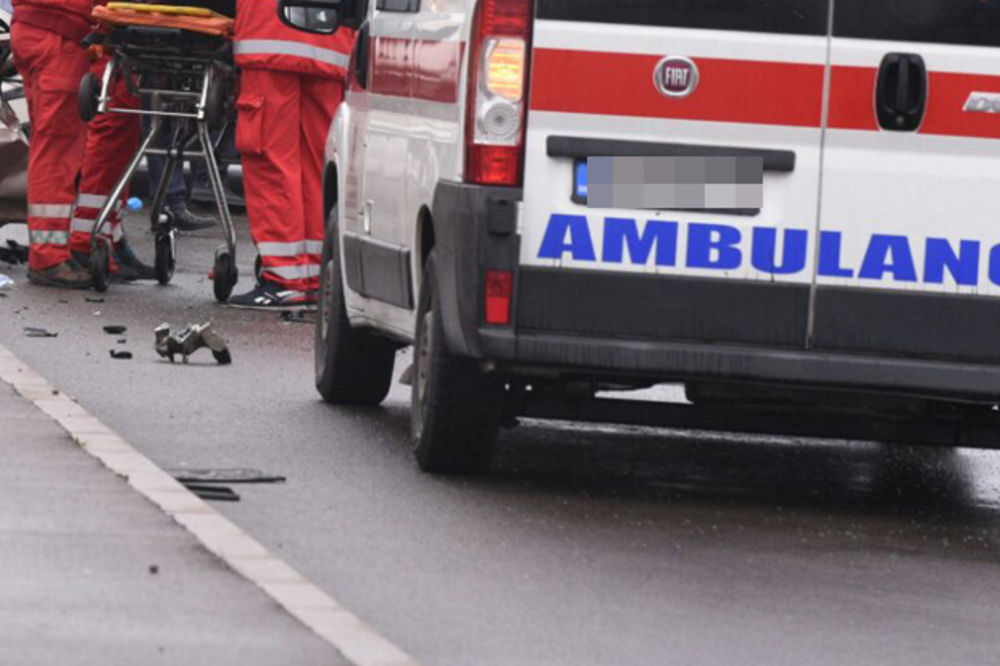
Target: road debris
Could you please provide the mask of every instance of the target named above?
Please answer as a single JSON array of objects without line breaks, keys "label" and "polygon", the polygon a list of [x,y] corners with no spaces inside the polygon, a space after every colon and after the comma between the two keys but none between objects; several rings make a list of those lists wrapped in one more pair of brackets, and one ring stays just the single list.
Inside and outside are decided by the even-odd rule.
[{"label": "road debris", "polygon": [[52,332],[40,327],[35,327],[27,326],[22,328],[26,337],[37,338],[54,338],[58,336],[58,332]]},{"label": "road debris", "polygon": [[0,291],[12,289],[16,285],[15,281],[8,276],[4,274],[0,273]]},{"label": "road debris", "polygon": [[226,486],[206,484],[184,483],[183,485],[201,499],[221,501],[230,501],[235,502],[240,500],[240,497],[233,489]]},{"label": "road debris", "polygon": [[105,325],[103,329],[105,333],[115,335],[120,335],[126,333],[127,327],[123,325]]},{"label": "road debris", "polygon": [[176,333],[172,333],[169,324],[165,323],[157,327],[154,332],[156,337],[155,348],[161,357],[169,359],[172,364],[176,355],[181,355],[184,363],[188,362],[189,356],[202,347],[210,349],[216,361],[222,365],[230,364],[232,360],[226,341],[212,329],[211,323],[199,324],[193,324]]},{"label": "road debris", "polygon": [[170,474],[180,483],[195,483],[199,484],[214,483],[283,483],[287,478],[281,475],[265,473],[261,470],[252,468],[223,468],[221,469],[197,469],[169,470]]},{"label": "road debris", "polygon": [[29,251],[28,247],[19,244],[12,240],[7,240],[6,245],[0,247],[0,261],[13,265],[24,264],[28,262],[28,257]]},{"label": "road debris", "polygon": [[129,351],[113,349],[109,351],[111,358],[119,360],[128,360],[133,358],[133,354]]},{"label": "road debris", "polygon": [[293,312],[291,311],[285,311],[281,313],[281,317],[284,322],[291,323],[315,324],[315,317],[314,313],[302,311]]},{"label": "road debris", "polygon": [[105,302],[105,298],[101,297],[85,297],[84,300],[89,303],[103,303]]}]

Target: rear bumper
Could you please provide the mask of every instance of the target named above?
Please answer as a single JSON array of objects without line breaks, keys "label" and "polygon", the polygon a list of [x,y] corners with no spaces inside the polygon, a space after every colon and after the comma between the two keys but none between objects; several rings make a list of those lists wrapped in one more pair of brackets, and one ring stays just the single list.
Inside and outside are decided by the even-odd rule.
[{"label": "rear bumper", "polygon": [[[876,351],[862,354],[803,349],[808,295],[804,288],[719,281],[653,278],[519,267],[519,239],[516,228],[520,189],[483,187],[441,182],[434,200],[435,248],[444,327],[451,349],[462,355],[496,362],[501,368],[526,374],[562,374],[597,378],[666,381],[703,380],[778,384],[976,400],[1000,400],[1000,364],[906,358]],[[512,327],[484,325],[484,275],[487,268],[516,270],[517,296]]]}]

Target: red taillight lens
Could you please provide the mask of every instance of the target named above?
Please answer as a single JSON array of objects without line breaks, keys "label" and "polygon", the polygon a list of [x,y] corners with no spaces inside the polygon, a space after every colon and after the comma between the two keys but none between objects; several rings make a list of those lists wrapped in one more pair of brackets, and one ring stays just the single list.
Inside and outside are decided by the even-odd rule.
[{"label": "red taillight lens", "polygon": [[485,287],[486,297],[486,323],[490,325],[509,325],[511,321],[511,306],[513,290],[513,275],[511,271],[495,270],[487,270],[486,275],[486,283]]},{"label": "red taillight lens", "polygon": [[470,54],[467,104],[465,178],[467,182],[495,185],[519,186],[522,181],[531,27],[534,0],[480,0],[476,10]]}]

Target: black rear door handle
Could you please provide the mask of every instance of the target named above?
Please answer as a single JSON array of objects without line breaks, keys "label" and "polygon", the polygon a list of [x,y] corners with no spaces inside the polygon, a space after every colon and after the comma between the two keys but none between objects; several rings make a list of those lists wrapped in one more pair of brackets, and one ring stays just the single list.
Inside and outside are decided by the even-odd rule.
[{"label": "black rear door handle", "polygon": [[879,124],[884,130],[910,132],[917,131],[921,125],[925,115],[927,106],[928,80],[927,68],[922,57],[918,54],[890,53],[884,57],[879,71],[876,89],[876,107]]}]

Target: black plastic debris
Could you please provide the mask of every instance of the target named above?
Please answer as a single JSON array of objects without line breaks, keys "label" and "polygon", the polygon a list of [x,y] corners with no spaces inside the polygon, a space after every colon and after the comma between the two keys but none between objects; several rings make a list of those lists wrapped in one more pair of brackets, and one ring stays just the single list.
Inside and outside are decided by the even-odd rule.
[{"label": "black plastic debris", "polygon": [[294,312],[290,311],[282,311],[281,316],[282,320],[289,323],[294,323],[315,324],[315,317],[314,313],[299,311]]},{"label": "black plastic debris", "polygon": [[235,502],[240,500],[240,496],[230,487],[218,485],[210,485],[190,483],[183,485],[201,499],[220,501],[230,501]]},{"label": "black plastic debris", "polygon": [[133,354],[129,351],[113,349],[109,351],[111,358],[119,360],[128,360],[133,358]]},{"label": "black plastic debris", "polygon": [[123,325],[105,325],[103,329],[105,333],[113,335],[120,335],[126,333],[127,327]]},{"label": "black plastic debris", "polygon": [[117,341],[118,344],[125,344],[127,343],[127,339],[125,338],[119,338]]},{"label": "black plastic debris", "polygon": [[210,323],[190,325],[184,329],[175,333],[171,331],[169,324],[164,323],[155,329],[155,348],[161,357],[169,359],[172,364],[176,355],[181,355],[184,363],[188,363],[188,357],[202,347],[210,349],[216,361],[223,365],[230,364],[232,360],[226,341],[217,333],[213,329]]},{"label": "black plastic debris", "polygon": [[170,472],[175,479],[182,484],[191,483],[201,484],[212,483],[239,483],[256,484],[269,483],[282,483],[286,481],[286,477],[280,475],[266,473],[258,469],[248,468],[223,468],[221,469],[195,469],[171,470]]},{"label": "black plastic debris", "polygon": [[105,298],[101,297],[85,297],[85,302],[92,303],[103,303],[105,302]]},{"label": "black plastic debris", "polygon": [[6,244],[0,247],[0,261],[13,265],[24,264],[28,262],[29,248],[19,244],[12,240],[7,240]]},{"label": "black plastic debris", "polygon": [[37,338],[53,338],[58,337],[58,333],[49,331],[43,328],[27,326],[22,328],[26,337]]}]

